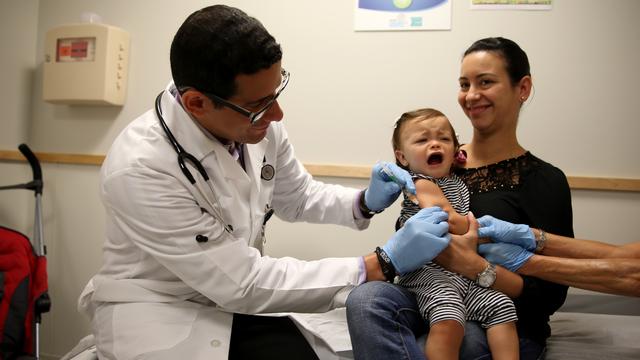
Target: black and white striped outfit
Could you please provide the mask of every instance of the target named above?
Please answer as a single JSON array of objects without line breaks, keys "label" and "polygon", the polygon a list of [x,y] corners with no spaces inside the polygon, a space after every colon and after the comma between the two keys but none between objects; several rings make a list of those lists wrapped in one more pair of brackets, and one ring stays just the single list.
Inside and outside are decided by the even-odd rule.
[{"label": "black and white striped outfit", "polygon": [[[441,190],[455,211],[464,216],[469,212],[470,195],[467,187],[459,177],[454,174],[441,178],[434,178],[430,176],[410,172],[413,180],[424,179],[434,182]],[[404,222],[414,215],[420,210],[419,206],[411,201],[405,194],[401,210],[399,221],[400,228],[404,223]]]},{"label": "black and white striped outfit", "polygon": [[[514,305],[510,298],[498,291],[481,287],[474,282],[462,276],[447,270],[434,263],[430,262],[419,269],[400,277],[399,284],[415,294],[422,316],[432,325],[437,322],[445,320],[455,320],[464,326],[465,320],[480,322],[483,327],[487,328],[498,324],[516,321],[517,317]],[[439,186],[454,209],[463,216],[469,212],[469,192],[463,181],[454,174],[447,177],[438,179],[424,175],[411,173],[414,180],[421,179],[426,179],[433,182]],[[400,217],[397,224],[401,227],[405,221],[420,210],[419,206],[414,204],[405,194]]]}]

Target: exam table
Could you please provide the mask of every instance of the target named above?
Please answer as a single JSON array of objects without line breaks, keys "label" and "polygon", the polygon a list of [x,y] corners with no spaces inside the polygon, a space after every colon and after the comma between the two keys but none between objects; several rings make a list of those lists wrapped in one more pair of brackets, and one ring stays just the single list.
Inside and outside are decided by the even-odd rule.
[{"label": "exam table", "polygon": [[[636,298],[588,293],[589,294],[570,294],[562,308],[552,316],[550,323],[553,335],[548,339],[545,360],[594,360],[598,359],[617,360],[640,360],[640,298]],[[337,359],[352,359],[351,346],[346,327],[346,321],[344,308],[321,314],[298,314],[292,315],[295,321],[317,331],[329,321],[343,322],[344,332],[337,332],[325,347],[326,353],[318,355],[322,360]],[[83,339],[68,353],[60,360],[97,360],[93,341],[93,337],[89,335]],[[308,338],[309,341],[319,341],[318,338]]]}]

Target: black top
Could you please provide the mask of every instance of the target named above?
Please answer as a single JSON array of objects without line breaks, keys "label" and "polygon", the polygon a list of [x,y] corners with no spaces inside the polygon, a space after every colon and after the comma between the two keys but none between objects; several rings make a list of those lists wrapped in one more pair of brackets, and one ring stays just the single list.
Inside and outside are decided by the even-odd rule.
[{"label": "black top", "polygon": [[[471,196],[471,210],[477,218],[487,214],[512,223],[526,224],[559,235],[573,237],[571,194],[566,177],[561,170],[527,152],[521,156],[478,168],[457,169],[456,173],[468,186]],[[543,345],[550,335],[549,318],[564,302],[568,287],[523,275],[524,283],[522,294],[514,301],[518,317],[517,327],[519,337],[528,338]]]}]

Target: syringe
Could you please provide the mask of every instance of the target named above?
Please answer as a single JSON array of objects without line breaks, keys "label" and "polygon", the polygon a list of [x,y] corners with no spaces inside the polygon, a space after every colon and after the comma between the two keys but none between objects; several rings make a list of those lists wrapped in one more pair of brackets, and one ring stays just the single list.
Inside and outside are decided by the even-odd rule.
[{"label": "syringe", "polygon": [[399,185],[402,189],[404,193],[410,201],[414,203],[414,204],[418,204],[418,201],[416,195],[412,194],[406,190],[405,183],[396,177],[390,169],[384,164],[382,164],[381,169],[381,174],[383,178],[387,181],[392,181]]}]

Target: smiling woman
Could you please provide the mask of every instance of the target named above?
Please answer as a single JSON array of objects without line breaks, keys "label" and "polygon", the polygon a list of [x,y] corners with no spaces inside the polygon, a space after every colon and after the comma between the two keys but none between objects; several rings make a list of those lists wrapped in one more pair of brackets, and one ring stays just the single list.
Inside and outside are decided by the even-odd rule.
[{"label": "smiling woman", "polygon": [[[530,95],[532,84],[527,55],[515,42],[504,38],[487,38],[476,41],[464,53],[460,68],[458,102],[473,127],[472,141],[460,147],[467,152],[466,162],[455,172],[469,188],[470,203],[469,208],[475,216],[491,215],[514,223],[525,224],[564,236],[573,236],[571,198],[568,182],[562,171],[536,157],[519,144],[516,132],[521,107]],[[502,267],[489,268],[487,261],[476,253],[474,244],[453,235],[451,243],[434,261],[446,269],[483,284],[489,283],[479,280],[493,273],[491,288],[513,297],[518,319],[517,324],[521,359],[537,359],[544,349],[546,339],[550,336],[549,317],[563,304],[568,287],[533,277],[515,274]],[[365,284],[351,292],[347,306],[348,314],[357,314],[360,324],[349,328],[355,353],[371,351],[382,354],[415,353],[420,351],[414,337],[424,332],[425,328],[420,323],[418,306],[410,296],[395,297],[380,308],[367,303],[366,299],[388,296],[390,284]],[[488,356],[494,349],[489,331],[474,319],[467,319],[464,330],[465,335],[460,350],[460,358],[480,358]],[[384,334],[378,338],[394,338],[404,347],[398,348],[386,343],[372,343],[373,339],[363,332],[363,328],[376,327],[386,320],[383,328],[403,327],[412,330],[405,334]],[[407,319],[399,319],[394,315],[401,308]],[[392,289],[397,293],[401,293],[400,289]]]},{"label": "smiling woman", "polygon": [[[476,216],[491,215],[511,222],[527,224],[566,236],[573,236],[571,194],[565,175],[561,170],[536,157],[519,144],[516,131],[521,107],[531,94],[532,84],[528,56],[515,42],[504,38],[487,38],[476,41],[465,51],[460,68],[458,102],[473,127],[473,136],[470,143],[462,147],[468,154],[467,164],[458,173],[468,186],[471,194],[471,209]],[[516,275],[500,267],[494,288],[512,295],[518,314],[518,334],[521,340],[521,359],[535,358],[543,351],[546,338],[550,335],[548,318],[563,304],[568,287],[532,277]],[[463,348],[463,353],[479,355],[477,343],[486,343],[484,331],[477,327],[470,331]],[[472,273],[482,271],[481,264]]]}]

